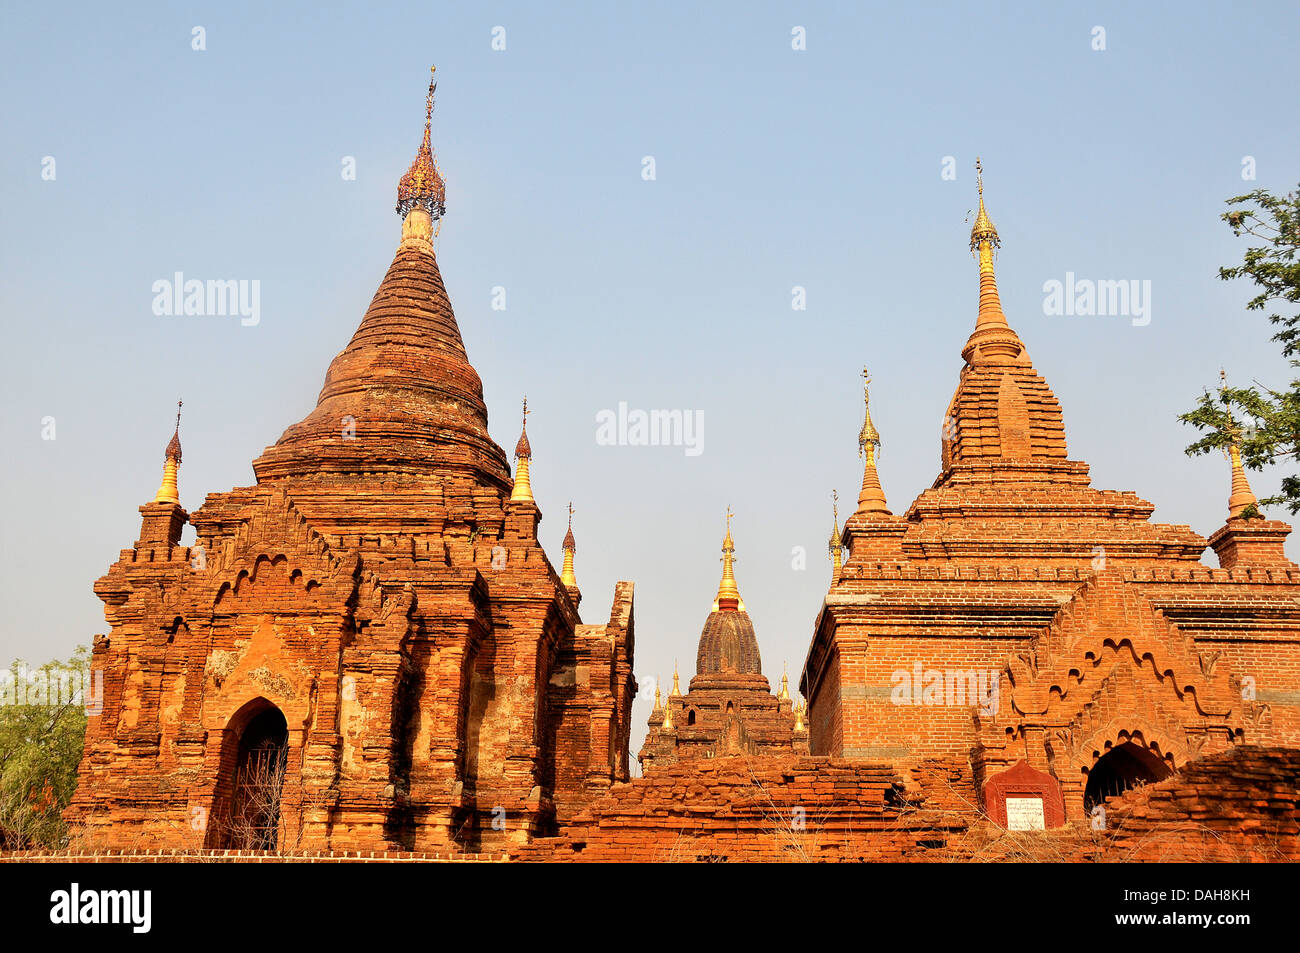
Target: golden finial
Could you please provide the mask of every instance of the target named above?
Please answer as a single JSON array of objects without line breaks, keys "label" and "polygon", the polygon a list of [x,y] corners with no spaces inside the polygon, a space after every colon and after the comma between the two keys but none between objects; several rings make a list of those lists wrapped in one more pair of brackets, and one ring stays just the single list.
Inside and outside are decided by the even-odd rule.
[{"label": "golden finial", "polygon": [[1023,352],[1023,346],[1008,324],[1000,303],[994,267],[994,250],[1000,247],[1000,239],[996,228],[990,220],[984,204],[981,161],[977,158],[976,164],[979,199],[978,215],[971,231],[970,248],[977,258],[979,265],[979,299],[976,327],[962,351],[963,356],[969,364],[998,358],[1015,358]]},{"label": "golden finial", "polygon": [[681,695],[679,684],[679,678],[677,661],[674,659],[674,667],[672,687],[670,697],[680,697]]},{"label": "golden finial", "polygon": [[868,370],[864,365],[862,373],[864,381],[864,423],[859,435],[859,452],[860,456],[871,453],[871,447],[878,449],[881,443],[880,436],[871,419],[869,404],[869,386],[871,379]]},{"label": "golden finial", "polygon": [[526,397],[523,398],[523,418],[521,436],[515,448],[515,455],[517,462],[517,470],[513,489],[510,497],[511,501],[534,501],[530,480],[531,447],[526,432],[526,420],[529,413]]},{"label": "golden finial", "polygon": [[562,583],[568,587],[576,587],[576,578],[574,574],[574,556],[576,549],[575,541],[572,529],[572,518],[574,509],[571,501],[568,506],[568,529],[563,540],[563,566],[561,576]]},{"label": "golden finial", "polygon": [[662,709],[662,697],[658,681],[656,678],[656,683],[653,709],[652,714],[660,712]]},{"label": "golden finial", "polygon": [[[1229,501],[1229,519],[1241,518],[1247,510],[1257,512],[1258,501],[1249,484],[1243,468],[1240,449],[1242,432],[1228,408],[1228,423],[1226,429],[1230,441],[1226,454],[1231,464],[1231,489]],[[1220,377],[1220,395],[1225,395],[1227,388],[1225,370],[1221,368]]]},{"label": "golden finial", "polygon": [[790,700],[791,697],[789,692],[788,677],[788,669],[785,663],[783,663],[783,671],[781,687],[778,697],[781,700]]},{"label": "golden finial", "polygon": [[838,524],[838,494],[837,490],[832,490],[833,502],[833,530],[828,543],[828,551],[832,559],[837,560],[841,553],[842,547],[842,542],[840,530]]},{"label": "golden finial", "polygon": [[976,164],[979,201],[977,217],[971,232],[971,250],[976,253],[986,244],[990,246],[990,255],[992,249],[1000,247],[1000,240],[996,228],[990,219],[986,211],[983,198],[982,169],[981,160],[977,157]]},{"label": "golden finial", "polygon": [[742,607],[734,575],[734,543],[731,532],[731,521],[733,514],[729,505],[726,516],[727,526],[722,548],[723,572],[715,603],[717,609],[723,611],[731,611]]},{"label": "golden finial", "polygon": [[[432,223],[445,215],[445,184],[438,168],[431,144],[431,123],[436,85],[434,77],[436,70],[436,65],[432,68],[426,101],[426,120],[422,143],[413,162],[399,182],[397,211],[403,218],[403,241],[430,242],[433,234]],[[412,212],[418,212],[413,219]]]},{"label": "golden finial", "polygon": [[838,523],[838,495],[837,490],[833,490],[833,530],[828,543],[828,550],[832,565],[832,585],[838,582],[843,563],[843,539]]},{"label": "golden finial", "polygon": [[794,713],[795,717],[794,732],[800,732],[805,730],[806,702],[801,700],[800,703],[794,706]]},{"label": "golden finial", "polygon": [[858,501],[858,513],[869,512],[888,513],[886,501],[876,468],[876,458],[881,442],[880,436],[871,419],[869,404],[869,386],[871,379],[865,366],[862,373],[864,380],[864,424],[859,436],[859,455],[865,457],[863,482]]},{"label": "golden finial", "polygon": [[670,699],[664,706],[663,711],[663,719],[661,727],[664,731],[674,731],[673,712],[673,707]]},{"label": "golden finial", "polygon": [[179,438],[179,425],[181,414],[182,401],[178,400],[176,420],[174,433],[165,450],[164,472],[161,483],[154,499],[154,503],[179,503],[178,492],[178,468],[182,458],[181,445]]}]

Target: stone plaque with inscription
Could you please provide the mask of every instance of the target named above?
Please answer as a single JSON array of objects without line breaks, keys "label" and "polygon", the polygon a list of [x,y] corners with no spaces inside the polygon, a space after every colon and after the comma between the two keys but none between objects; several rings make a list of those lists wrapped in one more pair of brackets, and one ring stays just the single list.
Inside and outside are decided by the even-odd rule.
[{"label": "stone plaque with inscription", "polygon": [[1057,827],[1065,823],[1064,797],[1059,782],[1049,774],[1035,769],[1022,760],[1006,770],[989,778],[983,786],[984,806],[988,817],[996,823],[1010,830],[1040,830]]},{"label": "stone plaque with inscription", "polygon": [[1024,830],[1040,830],[1045,829],[1044,805],[1042,797],[1007,797],[1005,802],[1006,810],[1006,828],[1013,831]]}]

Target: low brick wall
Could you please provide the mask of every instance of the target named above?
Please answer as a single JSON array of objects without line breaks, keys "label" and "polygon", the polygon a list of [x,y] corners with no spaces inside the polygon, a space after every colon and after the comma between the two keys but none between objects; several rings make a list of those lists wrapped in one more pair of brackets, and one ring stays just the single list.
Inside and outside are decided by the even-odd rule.
[{"label": "low brick wall", "polygon": [[420,853],[397,851],[304,852],[285,855],[256,851],[148,850],[23,851],[0,854],[0,863],[90,862],[95,863],[370,863],[534,861],[539,862],[745,862],[872,861],[1005,862],[1255,862],[1300,861],[1300,749],[1241,747],[1191,763],[1166,781],[1136,789],[1106,803],[1105,827],[1095,831],[1086,821],[1047,831],[1008,832],[990,822],[940,766],[910,777],[923,788],[912,795],[889,763],[807,757],[734,757],[681,763],[613,788],[577,815],[561,836],[541,839],[507,854]]},{"label": "low brick wall", "polygon": [[656,862],[690,861],[727,862],[884,861],[925,857],[946,847],[951,836],[963,833],[978,814],[927,810],[923,801],[906,796],[902,780],[890,764],[883,763],[794,756],[786,758],[736,756],[679,763],[613,789],[577,816],[560,837],[540,840],[510,855],[519,861]]},{"label": "low brick wall", "polygon": [[247,850],[156,850],[76,850],[54,851],[27,850],[0,853],[0,863],[314,863],[505,862],[508,858],[503,854],[458,853],[454,852],[428,853],[393,851],[366,851],[306,852],[290,854]]}]

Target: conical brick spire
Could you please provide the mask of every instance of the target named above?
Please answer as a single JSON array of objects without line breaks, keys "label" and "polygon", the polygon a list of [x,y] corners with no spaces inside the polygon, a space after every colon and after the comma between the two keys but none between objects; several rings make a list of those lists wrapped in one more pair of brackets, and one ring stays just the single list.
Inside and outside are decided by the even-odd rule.
[{"label": "conical brick spire", "polygon": [[1229,518],[1239,518],[1248,510],[1252,510],[1257,507],[1258,501],[1248,482],[1243,468],[1239,446],[1234,442],[1229,449],[1229,455],[1232,470],[1231,489],[1229,500]]},{"label": "conical brick spire", "polygon": [[981,165],[977,162],[979,174],[979,210],[970,235],[970,248],[978,259],[980,280],[977,323],[961,352],[966,365],[942,426],[942,464],[945,472],[955,465],[967,463],[990,464],[1036,479],[1048,478],[1048,471],[1062,472],[1067,454],[1063,421],[1059,405],[1045,380],[1034,371],[1023,343],[1009,325],[1001,305],[994,272],[994,250],[1000,247],[1000,237],[985,208]]},{"label": "conical brick spire", "polygon": [[314,411],[289,429],[253,463],[259,483],[290,477],[336,480],[341,474],[367,480],[375,473],[446,476],[449,471],[461,471],[481,482],[508,488],[509,474],[505,453],[490,438],[480,378],[470,363],[428,238],[433,214],[442,215],[442,181],[427,147],[433,87],[427,102],[425,143],[399,186],[399,211],[404,210],[403,241],[352,339],[330,365]]}]

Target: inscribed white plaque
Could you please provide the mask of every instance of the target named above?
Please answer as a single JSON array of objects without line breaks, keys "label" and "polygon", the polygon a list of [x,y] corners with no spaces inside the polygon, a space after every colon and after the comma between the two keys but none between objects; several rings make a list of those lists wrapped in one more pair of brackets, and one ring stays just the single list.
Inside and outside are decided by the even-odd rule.
[{"label": "inscribed white plaque", "polygon": [[1043,799],[1038,797],[1007,797],[1006,804],[1007,830],[1045,830]]}]

